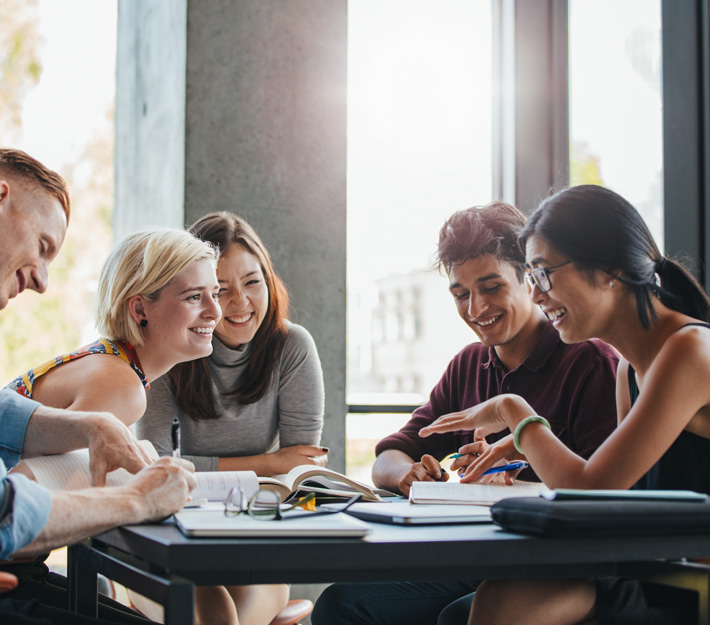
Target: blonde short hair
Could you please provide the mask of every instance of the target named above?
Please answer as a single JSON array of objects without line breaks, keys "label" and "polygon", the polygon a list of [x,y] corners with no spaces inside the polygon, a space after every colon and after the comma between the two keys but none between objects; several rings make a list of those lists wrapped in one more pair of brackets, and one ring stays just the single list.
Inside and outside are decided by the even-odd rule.
[{"label": "blonde short hair", "polygon": [[198,239],[186,231],[172,228],[140,231],[129,235],[113,249],[103,266],[99,280],[97,312],[97,328],[102,337],[113,339],[123,339],[134,345],[143,345],[143,330],[130,314],[128,301],[132,296],[141,295],[152,302],[158,299],[162,290],[179,274],[195,261],[210,260],[216,266],[218,252],[214,246]]}]

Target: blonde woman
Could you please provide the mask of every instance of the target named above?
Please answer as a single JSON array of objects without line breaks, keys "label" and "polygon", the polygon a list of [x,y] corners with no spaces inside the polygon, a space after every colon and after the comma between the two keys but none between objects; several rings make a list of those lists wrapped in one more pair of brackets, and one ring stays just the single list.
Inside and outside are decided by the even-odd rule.
[{"label": "blonde woman", "polygon": [[[112,251],[101,272],[98,295],[97,328],[102,336],[92,343],[68,354],[59,356],[19,376],[6,387],[48,406],[77,410],[110,412],[127,425],[135,423],[144,413],[146,406],[146,392],[152,381],[165,373],[178,363],[207,356],[212,352],[212,334],[222,315],[217,300],[219,289],[215,271],[218,254],[215,247],[178,228],[142,231],[128,236]],[[223,587],[199,588],[196,597],[196,623],[237,624],[236,610],[232,598]],[[23,584],[32,585],[34,597],[51,604],[61,591],[59,577],[51,573],[41,559],[16,571]],[[116,610],[109,617],[115,618]]]},{"label": "blonde woman", "polygon": [[99,283],[97,325],[101,338],[71,353],[59,356],[17,377],[6,387],[48,406],[78,410],[111,412],[128,426],[142,417],[146,405],[145,391],[151,382],[178,363],[210,355],[212,333],[222,314],[216,301],[218,290],[215,270],[217,253],[213,247],[178,229],[162,229],[131,234],[112,251],[102,270]]}]

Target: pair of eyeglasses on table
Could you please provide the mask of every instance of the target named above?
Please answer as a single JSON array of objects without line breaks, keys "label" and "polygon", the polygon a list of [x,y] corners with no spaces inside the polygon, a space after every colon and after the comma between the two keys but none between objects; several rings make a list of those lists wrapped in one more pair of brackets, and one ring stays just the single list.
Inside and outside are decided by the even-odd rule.
[{"label": "pair of eyeglasses on table", "polygon": [[244,492],[241,487],[234,487],[229,492],[224,501],[224,515],[230,519],[246,513],[249,517],[259,520],[275,520],[279,521],[300,519],[335,514],[342,512],[361,499],[362,495],[358,494],[347,500],[341,509],[321,510],[313,512],[303,512],[295,514],[288,514],[315,499],[315,493],[309,493],[290,504],[282,504],[281,497],[278,492],[269,490],[261,490],[255,493],[248,501]]}]

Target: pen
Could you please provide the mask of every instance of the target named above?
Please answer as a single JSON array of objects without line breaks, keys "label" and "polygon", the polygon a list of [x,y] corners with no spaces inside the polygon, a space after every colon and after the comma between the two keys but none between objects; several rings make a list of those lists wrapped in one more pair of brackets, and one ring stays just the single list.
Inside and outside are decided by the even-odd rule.
[{"label": "pen", "polygon": [[505,472],[515,470],[523,469],[529,466],[528,462],[522,461],[518,461],[508,464],[499,466],[495,466],[483,472],[482,475],[495,474],[493,473]]},{"label": "pen", "polygon": [[173,417],[171,428],[172,453],[172,457],[179,458],[181,454],[180,451],[180,425],[179,420],[177,415]]},{"label": "pen", "polygon": [[459,453],[454,453],[449,456],[450,459],[457,459],[461,457],[462,457],[463,454]]}]

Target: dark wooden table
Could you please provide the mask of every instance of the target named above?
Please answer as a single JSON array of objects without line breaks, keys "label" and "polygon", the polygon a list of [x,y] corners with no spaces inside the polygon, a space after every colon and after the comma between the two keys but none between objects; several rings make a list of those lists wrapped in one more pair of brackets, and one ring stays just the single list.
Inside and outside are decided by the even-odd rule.
[{"label": "dark wooden table", "polygon": [[158,525],[129,526],[112,530],[70,548],[68,572],[73,609],[84,614],[96,614],[96,573],[102,574],[163,604],[168,625],[188,625],[193,623],[194,586],[224,584],[407,581],[442,579],[500,579],[618,575],[650,578],[699,591],[702,623],[708,625],[708,573],[706,567],[686,564],[684,557],[710,557],[710,527],[707,535],[623,537],[558,539],[528,537],[505,532],[490,524],[408,527],[372,524],[372,532],[366,538],[299,538],[201,539],[184,537],[171,521]]}]

